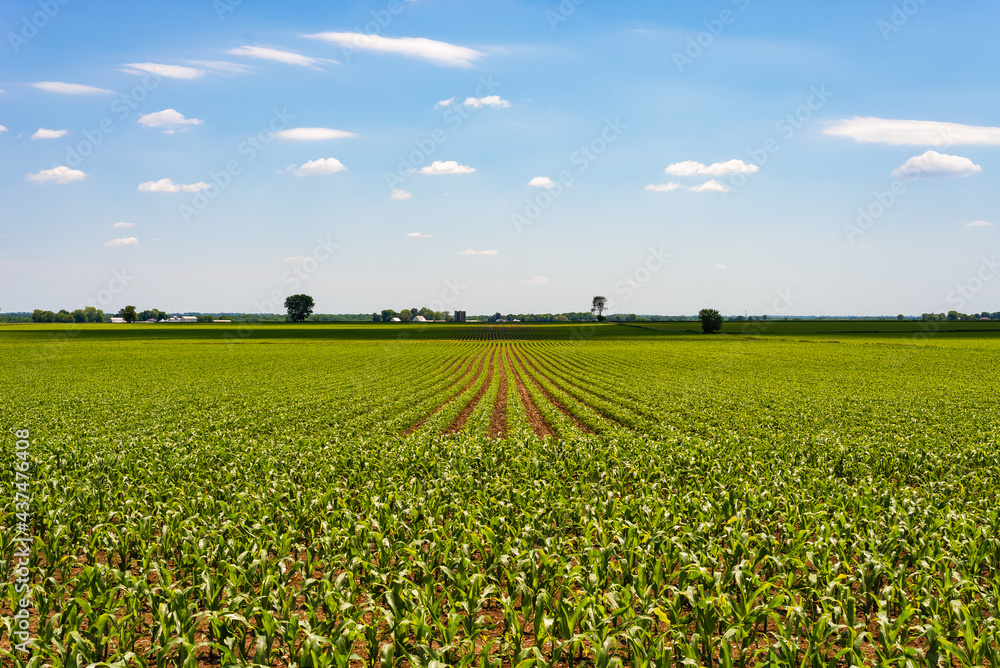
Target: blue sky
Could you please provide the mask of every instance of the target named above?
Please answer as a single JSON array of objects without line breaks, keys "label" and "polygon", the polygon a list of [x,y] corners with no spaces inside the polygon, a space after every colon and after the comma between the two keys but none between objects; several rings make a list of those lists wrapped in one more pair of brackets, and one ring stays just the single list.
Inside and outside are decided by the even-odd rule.
[{"label": "blue sky", "polygon": [[414,0],[343,3],[212,0],[162,3],[4,2],[0,54],[0,309],[72,309],[89,302],[112,312],[127,304],[170,311],[280,311],[284,296],[301,291],[315,296],[318,313],[366,312],[426,305],[481,313],[586,311],[594,294],[607,295],[615,312],[682,314],[713,306],[724,313],[881,314],[1000,310],[1000,280],[994,282],[1000,199],[994,175],[1000,168],[999,4],[982,1],[853,1],[826,3],[736,0],[697,3],[564,1],[546,2]]}]

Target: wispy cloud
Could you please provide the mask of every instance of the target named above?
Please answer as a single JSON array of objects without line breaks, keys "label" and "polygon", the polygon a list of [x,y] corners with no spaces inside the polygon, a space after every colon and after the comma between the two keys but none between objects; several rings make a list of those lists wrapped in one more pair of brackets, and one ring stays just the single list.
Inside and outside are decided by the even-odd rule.
[{"label": "wispy cloud", "polygon": [[543,176],[535,177],[530,180],[527,185],[534,187],[549,189],[553,189],[557,187],[557,185],[551,178]]},{"label": "wispy cloud", "polygon": [[453,97],[446,100],[442,100],[438,102],[434,105],[436,109],[437,108],[449,107],[454,103],[456,98]]},{"label": "wispy cloud", "polygon": [[30,173],[26,176],[27,180],[44,184],[48,183],[63,184],[84,180],[86,175],[83,171],[69,168],[65,166],[56,166],[58,167],[40,171],[36,173]]},{"label": "wispy cloud", "polygon": [[165,77],[186,80],[196,79],[206,74],[206,70],[184,66],[144,62],[146,63],[130,63],[123,65],[123,71],[133,74],[152,74]]},{"label": "wispy cloud", "polygon": [[945,154],[931,150],[919,156],[912,157],[891,173],[891,177],[912,180],[928,178],[949,177],[966,177],[982,171],[982,167],[965,157]]},{"label": "wispy cloud", "polygon": [[277,132],[275,136],[282,138],[289,139],[310,141],[319,140],[325,140],[356,137],[355,133],[327,128],[315,128],[294,128]]},{"label": "wispy cloud", "polygon": [[209,184],[203,182],[199,182],[191,184],[174,184],[170,178],[164,178],[157,181],[149,181],[140,184],[137,189],[141,192],[173,193],[180,192],[197,192],[209,188]]},{"label": "wispy cloud", "polygon": [[8,128],[6,126],[0,125],[0,133],[7,132],[8,130]]},{"label": "wispy cloud", "polygon": [[62,82],[38,82],[31,84],[36,88],[49,92],[64,94],[80,95],[85,94],[106,94],[114,92],[109,90],[92,86]]},{"label": "wispy cloud", "polygon": [[824,134],[854,139],[858,143],[880,143],[894,145],[940,146],[961,145],[1000,145],[1000,127],[972,126],[954,123],[929,121],[883,119],[874,117],[855,117],[832,123],[823,130]]},{"label": "wispy cloud", "polygon": [[474,108],[490,107],[501,108],[508,108],[511,106],[509,101],[501,98],[499,95],[493,95],[479,98],[470,97],[465,100],[463,104],[465,107]]},{"label": "wispy cloud", "polygon": [[491,256],[498,255],[498,250],[485,250],[479,251],[469,248],[468,249],[458,252],[458,255],[464,255],[469,256],[473,255],[484,256]]},{"label": "wispy cloud", "polygon": [[330,158],[320,159],[309,161],[298,167],[291,166],[287,171],[298,176],[327,175],[348,170],[338,159],[331,157]]},{"label": "wispy cloud", "polygon": [[412,193],[401,189],[394,189],[391,193],[390,197],[393,199],[403,200],[412,198]]},{"label": "wispy cloud", "polygon": [[723,264],[719,263],[721,264],[717,264],[712,268],[719,270],[724,270],[728,269],[727,265]]},{"label": "wispy cloud", "polygon": [[669,182],[665,184],[650,184],[645,186],[645,190],[657,192],[670,192],[684,188],[682,184],[678,182]]},{"label": "wispy cloud", "polygon": [[529,285],[545,285],[550,283],[550,279],[546,277],[542,276],[534,276],[533,278],[526,280],[521,281],[522,284]]},{"label": "wispy cloud", "polygon": [[405,235],[408,238],[419,238],[424,239],[434,237],[430,234],[426,234],[419,232],[412,232]]},{"label": "wispy cloud", "polygon": [[727,192],[729,191],[728,187],[720,183],[714,179],[713,179],[699,185],[690,187],[688,190],[691,192]]},{"label": "wispy cloud", "polygon": [[705,175],[718,176],[739,173],[754,173],[760,170],[756,164],[748,164],[736,158],[728,161],[715,163],[708,165],[695,161],[684,161],[671,164],[665,170],[666,175],[681,176]]},{"label": "wispy cloud", "polygon": [[138,122],[142,125],[147,127],[164,128],[164,133],[171,134],[177,132],[178,128],[183,129],[183,126],[190,125],[201,125],[205,122],[201,119],[191,118],[187,118],[179,112],[172,108],[139,116]]},{"label": "wispy cloud", "polygon": [[113,239],[104,244],[107,247],[125,247],[138,245],[138,238],[134,237],[126,237]]},{"label": "wispy cloud", "polygon": [[211,61],[201,60],[184,60],[188,64],[207,69],[226,75],[232,75],[245,73],[251,69],[244,65],[225,61],[219,61],[215,60]]},{"label": "wispy cloud", "polygon": [[475,168],[459,164],[455,161],[434,161],[431,165],[425,166],[419,170],[419,173],[431,175],[462,174],[466,174],[476,172]]},{"label": "wispy cloud", "polygon": [[303,37],[322,40],[342,47],[356,50],[390,54],[427,61],[438,65],[458,67],[471,67],[475,61],[484,56],[482,52],[469,48],[424,38],[413,38],[409,37],[395,38],[352,32],[325,32],[315,34],[303,35]]},{"label": "wispy cloud", "polygon": [[995,223],[987,221],[977,220],[978,221],[973,221],[966,223],[962,223],[968,227],[994,227]]},{"label": "wispy cloud", "polygon": [[266,47],[252,46],[247,45],[230,50],[228,54],[243,56],[294,65],[318,69],[321,64],[340,64],[334,60],[315,58],[289,51],[280,50]]},{"label": "wispy cloud", "polygon": [[58,139],[68,135],[68,130],[63,129],[61,130],[56,130],[41,128],[39,128],[35,133],[31,135],[31,139]]},{"label": "wispy cloud", "polygon": [[112,228],[119,229],[125,229],[135,227],[135,223],[121,221],[123,222],[117,222],[112,225]]}]

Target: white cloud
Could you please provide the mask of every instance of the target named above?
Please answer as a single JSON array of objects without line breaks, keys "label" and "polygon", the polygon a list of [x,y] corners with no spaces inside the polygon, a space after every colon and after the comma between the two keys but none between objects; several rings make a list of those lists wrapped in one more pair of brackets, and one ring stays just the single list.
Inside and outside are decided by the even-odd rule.
[{"label": "white cloud", "polygon": [[138,190],[142,192],[161,192],[165,193],[188,192],[197,192],[209,188],[209,184],[203,182],[199,182],[192,184],[174,184],[170,178],[164,178],[157,181],[150,181],[142,183],[138,186]]},{"label": "white cloud", "polygon": [[690,187],[688,190],[691,192],[728,192],[728,188],[714,179],[713,179],[699,185]]},{"label": "white cloud", "polygon": [[447,107],[453,104],[456,98],[453,97],[446,100],[442,100],[438,102],[434,105],[436,109],[437,108]]},{"label": "white cloud", "polygon": [[303,37],[323,40],[340,46],[362,51],[371,51],[396,55],[424,60],[439,65],[461,67],[471,67],[474,61],[486,55],[478,50],[424,38],[394,38],[351,32],[326,32],[303,36]]},{"label": "white cloud", "polygon": [[161,127],[165,128],[164,132],[170,134],[176,132],[178,127],[186,125],[201,125],[205,122],[201,119],[191,118],[187,118],[182,114],[171,108],[143,115],[139,117],[138,122],[142,125],[148,127]]},{"label": "white cloud", "polygon": [[205,70],[185,66],[154,63],[145,62],[147,63],[130,63],[123,65],[123,71],[133,74],[152,74],[169,78],[189,80],[198,78],[206,74]]},{"label": "white cloud", "polygon": [[426,234],[419,232],[414,232],[412,233],[407,233],[405,236],[408,238],[431,238],[434,236],[430,234]]},{"label": "white cloud", "polygon": [[130,222],[126,222],[116,222],[111,226],[116,229],[120,229],[131,228],[135,226],[135,223]]},{"label": "white cloud", "polygon": [[319,65],[325,63],[340,64],[333,60],[313,58],[298,53],[257,46],[242,46],[231,50],[227,52],[231,54],[250,57],[317,69]]},{"label": "white cloud", "polygon": [[464,106],[471,108],[493,107],[500,108],[508,108],[511,106],[509,101],[503,99],[498,95],[493,95],[480,98],[469,97],[463,102]]},{"label": "white cloud", "polygon": [[466,174],[475,172],[476,168],[461,165],[455,161],[435,161],[431,164],[420,169],[418,173],[432,175],[455,174]]},{"label": "white cloud", "polygon": [[919,156],[912,157],[891,173],[891,177],[912,180],[925,178],[948,177],[966,177],[982,171],[981,167],[966,157],[944,154],[931,150]]},{"label": "white cloud", "polygon": [[728,269],[727,265],[723,264],[719,263],[721,264],[717,264],[712,268],[720,270],[724,270]]},{"label": "white cloud", "polygon": [[105,243],[105,247],[120,247],[133,246],[138,245],[138,239],[135,237],[124,237],[122,238],[117,238]]},{"label": "white cloud", "polygon": [[994,227],[995,223],[987,221],[978,220],[973,222],[963,223],[966,227]]},{"label": "white cloud", "polygon": [[749,164],[737,159],[733,159],[728,161],[715,163],[707,166],[697,161],[684,161],[671,164],[666,168],[665,173],[669,175],[678,176],[709,175],[718,176],[739,173],[754,173],[759,171],[759,167],[753,164]]},{"label": "white cloud", "polygon": [[320,159],[309,161],[299,167],[288,170],[298,176],[323,175],[327,175],[348,170],[338,159],[332,157],[330,158]]},{"label": "white cloud", "polygon": [[31,139],[58,139],[68,134],[68,130],[55,130],[40,128],[31,136]]},{"label": "white cloud", "polygon": [[545,285],[550,283],[550,279],[546,277],[542,276],[535,276],[532,278],[527,280],[521,281],[522,284],[529,285]]},{"label": "white cloud", "polygon": [[249,68],[243,65],[226,61],[185,60],[189,64],[213,70],[219,73],[233,75],[247,72]]},{"label": "white cloud", "polygon": [[8,130],[8,128],[6,126],[0,125],[0,133],[7,132]]},{"label": "white cloud", "polygon": [[940,146],[961,145],[1000,145],[1000,127],[972,126],[946,122],[884,119],[872,117],[855,117],[832,123],[824,129],[824,134],[852,138],[858,143],[880,143],[894,145]]},{"label": "white cloud", "polygon": [[275,133],[275,136],[286,139],[303,140],[324,140],[357,137],[355,133],[327,128],[293,128]]},{"label": "white cloud", "polygon": [[468,249],[458,252],[458,255],[480,255],[489,256],[498,255],[498,250],[489,250],[477,251],[469,247]]},{"label": "white cloud", "polygon": [[665,184],[649,184],[643,189],[656,192],[670,192],[684,188],[681,183],[672,181]]},{"label": "white cloud", "polygon": [[390,197],[394,199],[400,199],[398,200],[408,199],[412,199],[412,193],[401,189],[394,189],[391,194]]},{"label": "white cloud", "polygon": [[81,94],[112,93],[112,91],[96,87],[85,85],[60,82],[37,82],[31,85],[37,88],[49,92],[67,94]]},{"label": "white cloud", "polygon": [[535,177],[530,180],[527,185],[534,187],[549,189],[553,189],[557,187],[557,185],[550,177],[540,176],[539,177]]},{"label": "white cloud", "polygon": [[82,180],[87,176],[84,172],[79,170],[71,169],[65,166],[58,166],[52,169],[42,170],[37,173],[31,173],[26,176],[28,180],[39,183],[49,183],[64,184]]}]

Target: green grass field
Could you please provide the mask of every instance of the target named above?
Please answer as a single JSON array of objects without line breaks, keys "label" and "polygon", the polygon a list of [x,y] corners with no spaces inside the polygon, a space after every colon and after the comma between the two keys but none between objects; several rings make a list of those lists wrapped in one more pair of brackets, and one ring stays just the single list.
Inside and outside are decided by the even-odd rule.
[{"label": "green grass field", "polygon": [[[693,323],[570,325],[365,325],[0,325],[2,423],[7,455],[0,547],[9,582],[1,607],[0,653],[14,666],[18,606],[15,529],[22,520],[33,538],[29,560],[33,665],[500,666],[1000,666],[1000,447],[1000,323],[939,323],[838,321],[727,323],[721,335],[703,336]],[[18,483],[30,502],[27,516],[14,498]],[[28,445],[17,450],[17,430],[29,430]]]}]

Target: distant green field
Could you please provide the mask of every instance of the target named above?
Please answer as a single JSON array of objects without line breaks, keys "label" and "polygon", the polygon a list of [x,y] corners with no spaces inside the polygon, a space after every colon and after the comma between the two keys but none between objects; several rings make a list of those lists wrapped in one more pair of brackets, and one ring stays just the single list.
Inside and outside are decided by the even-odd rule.
[{"label": "distant green field", "polygon": [[[33,539],[29,568],[34,604],[33,651],[39,665],[496,666],[827,666],[832,665],[999,666],[1000,572],[1000,323],[940,323],[936,332],[914,322],[793,321],[726,325],[721,336],[696,334],[697,323],[453,325],[350,324],[0,325],[0,425],[6,438],[0,562],[14,564],[16,526],[23,521]],[[13,573],[0,609],[0,656],[10,652],[16,594]],[[18,482],[31,501],[28,516],[14,502]],[[20,451],[15,430],[31,431]]]}]

